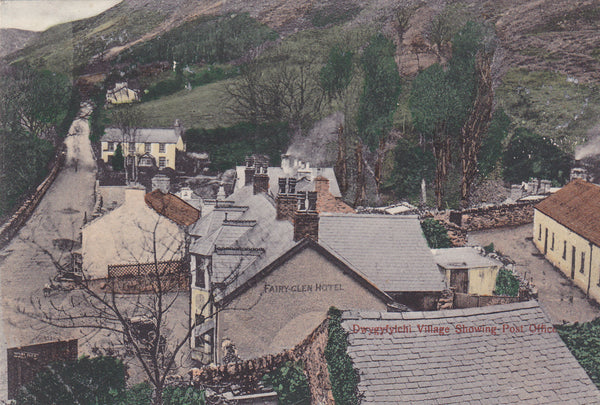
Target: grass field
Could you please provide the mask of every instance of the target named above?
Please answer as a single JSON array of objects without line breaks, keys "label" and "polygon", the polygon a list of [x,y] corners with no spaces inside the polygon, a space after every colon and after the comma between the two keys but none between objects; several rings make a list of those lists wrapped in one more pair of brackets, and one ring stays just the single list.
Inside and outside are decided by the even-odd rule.
[{"label": "grass field", "polygon": [[173,125],[175,119],[180,119],[186,128],[196,127],[201,128],[215,128],[221,126],[229,126],[238,122],[226,109],[225,86],[235,79],[231,79],[194,88],[190,91],[186,90],[155,100],[138,104],[134,107],[140,114],[141,121],[139,125],[145,127],[169,127]]}]

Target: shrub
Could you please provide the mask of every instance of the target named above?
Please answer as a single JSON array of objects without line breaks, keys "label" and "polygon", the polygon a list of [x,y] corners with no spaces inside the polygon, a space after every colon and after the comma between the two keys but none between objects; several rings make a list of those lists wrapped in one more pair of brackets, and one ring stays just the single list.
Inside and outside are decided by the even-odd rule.
[{"label": "shrub", "polygon": [[448,235],[446,228],[438,221],[434,219],[428,218],[421,222],[421,227],[424,235],[430,248],[447,248],[452,247],[452,243]]},{"label": "shrub", "polygon": [[120,396],[125,392],[125,367],[122,361],[111,357],[82,357],[74,361],[52,363],[38,373],[32,382],[20,388],[16,401],[17,405],[34,404],[42,405],[47,404],[117,404]]},{"label": "shrub", "polygon": [[359,377],[357,372],[353,367],[352,361],[347,352],[348,343],[347,338],[348,333],[341,327],[341,311],[331,306],[328,312],[329,317],[328,334],[328,341],[324,353],[327,363],[333,395],[336,403],[341,404],[352,405],[360,403],[359,397],[358,386]]},{"label": "shrub", "polygon": [[280,161],[280,156],[287,149],[289,141],[288,126],[282,123],[255,125],[247,123],[242,123],[231,127],[211,129],[189,129],[186,133],[187,150],[191,152],[209,152],[212,168],[216,170],[226,170],[244,161],[245,157],[256,153],[270,156],[272,165],[278,165]]},{"label": "shrub", "polygon": [[294,404],[303,405],[310,405],[310,391],[307,379],[304,373],[304,368],[302,362],[297,362],[287,361],[276,370],[264,376],[262,380],[265,384],[272,387],[278,394],[279,403],[285,405],[290,405]]},{"label": "shrub", "polygon": [[496,284],[494,292],[496,295],[513,296],[513,297],[518,295],[520,285],[519,280],[515,277],[513,273],[508,270],[504,268],[501,268],[497,276],[496,280]]},{"label": "shrub", "polygon": [[421,191],[421,182],[424,178],[428,183],[433,179],[435,168],[435,160],[431,152],[411,143],[407,140],[401,139],[394,151],[394,163],[393,170],[388,178],[385,182],[382,189],[385,191],[393,192],[396,198],[417,199]]},{"label": "shrub", "polygon": [[484,251],[487,253],[491,253],[495,251],[495,248],[493,243],[490,243],[490,244],[483,247]]},{"label": "shrub", "polygon": [[124,168],[124,157],[122,147],[123,146],[119,143],[117,146],[114,154],[111,161],[112,167],[114,171],[122,171]]},{"label": "shrub", "polygon": [[590,322],[558,326],[558,333],[573,355],[588,374],[592,381],[600,388],[600,317]]}]

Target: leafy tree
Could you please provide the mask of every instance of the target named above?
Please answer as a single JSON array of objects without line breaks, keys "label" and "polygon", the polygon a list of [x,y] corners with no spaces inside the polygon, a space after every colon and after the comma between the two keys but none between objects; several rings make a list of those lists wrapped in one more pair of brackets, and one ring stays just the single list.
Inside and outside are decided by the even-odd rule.
[{"label": "leafy tree", "polygon": [[519,280],[515,277],[513,273],[508,270],[504,268],[501,268],[497,276],[496,281],[494,292],[497,295],[513,296],[513,297],[518,295],[520,285]]},{"label": "leafy tree", "polygon": [[557,327],[560,336],[574,356],[587,373],[596,386],[600,388],[600,318],[597,318],[590,322],[570,324],[571,325],[561,325]]},{"label": "leafy tree", "polygon": [[438,221],[432,218],[428,218],[421,222],[421,227],[424,235],[430,248],[448,248],[452,247],[452,243],[448,235],[446,228]]},{"label": "leafy tree", "polygon": [[552,180],[559,184],[563,184],[568,181],[571,164],[571,156],[568,155],[555,145],[548,139],[539,136],[524,128],[518,128],[509,143],[503,156],[504,176],[505,180],[515,183],[527,180],[532,177]]},{"label": "leafy tree", "polygon": [[448,173],[450,163],[451,147],[455,141],[452,135],[457,133],[458,129],[456,123],[456,105],[453,101],[457,98],[454,87],[448,82],[446,73],[440,65],[434,64],[420,73],[414,80],[412,84],[409,102],[414,126],[416,130],[424,136],[426,141],[431,147],[436,163],[436,167],[434,187],[436,198],[436,207],[441,208],[443,203],[444,193],[444,186]]},{"label": "leafy tree", "polygon": [[120,396],[125,392],[125,367],[122,361],[111,357],[82,357],[75,361],[52,363],[38,373],[32,382],[20,388],[16,401],[18,405],[89,404],[117,404]]},{"label": "leafy tree", "polygon": [[295,362],[287,361],[272,372],[264,376],[262,380],[264,384],[272,387],[278,394],[279,403],[283,405],[290,405],[294,404],[303,405],[309,405],[311,397],[307,379],[304,373],[304,368],[302,362]]},{"label": "leafy tree", "polygon": [[484,137],[478,159],[479,173],[484,177],[488,176],[494,169],[498,161],[502,156],[504,142],[507,137],[511,122],[510,118],[506,114],[502,108],[495,111],[486,136]]},{"label": "leafy tree", "polygon": [[392,173],[383,186],[384,190],[393,192],[399,198],[412,198],[419,194],[422,180],[431,181],[433,178],[435,170],[435,161],[431,152],[411,143],[405,139],[401,139],[396,147],[394,151],[394,165]]},{"label": "leafy tree", "polygon": [[[453,38],[453,54],[446,69],[438,64],[434,64],[420,73],[413,82],[409,103],[415,129],[425,137],[427,142],[431,145],[436,162],[435,190],[437,207],[442,209],[444,198],[444,187],[451,162],[452,151],[460,144],[464,144],[467,140],[468,134],[464,134],[463,126],[471,111],[475,100],[477,79],[475,64],[475,57],[480,48],[483,31],[480,25],[468,22]],[[474,149],[468,150],[476,159],[477,145],[470,145]],[[465,148],[461,148],[465,159],[466,152]],[[478,122],[474,124],[479,126]]]},{"label": "leafy tree", "polygon": [[124,157],[121,143],[119,143],[116,148],[115,152],[112,158],[112,167],[114,171],[122,171],[124,168]]},{"label": "leafy tree", "polygon": [[[382,34],[379,33],[372,37],[361,58],[361,64],[365,75],[363,91],[360,98],[357,116],[357,127],[359,139],[372,151],[378,150],[374,173],[378,195],[381,182],[381,174],[388,133],[391,127],[393,114],[397,107],[401,86],[400,78],[395,60],[395,44]],[[362,179],[363,173],[359,170],[358,177],[358,201],[363,197],[365,184]],[[362,161],[362,146],[357,150],[357,160]]]},{"label": "leafy tree", "polygon": [[320,82],[329,99],[339,98],[341,94],[347,87],[352,79],[353,69],[353,58],[354,54],[352,51],[343,49],[339,46],[334,46],[331,49],[326,63],[320,71]]},{"label": "leafy tree", "polygon": [[0,129],[0,190],[0,215],[9,212],[19,201],[23,196],[34,189],[43,179],[47,173],[47,166],[53,155],[54,149],[52,144],[48,141],[40,139],[27,133],[17,122]]}]

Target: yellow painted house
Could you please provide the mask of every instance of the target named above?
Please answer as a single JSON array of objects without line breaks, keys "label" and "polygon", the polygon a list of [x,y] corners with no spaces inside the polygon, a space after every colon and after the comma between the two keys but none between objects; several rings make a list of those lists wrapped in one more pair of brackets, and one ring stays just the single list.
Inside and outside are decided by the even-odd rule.
[{"label": "yellow painted house", "polygon": [[535,206],[534,211],[533,234],[533,241],[538,250],[543,253],[546,259],[559,269],[590,297],[600,303],[600,186],[593,184],[581,179],[576,179]]},{"label": "yellow painted house", "polygon": [[136,165],[143,167],[156,166],[160,169],[169,168],[176,170],[176,151],[185,151],[186,148],[183,139],[183,127],[177,119],[173,128],[133,128],[127,131],[117,128],[112,127],[106,128],[105,133],[101,139],[101,156],[102,160],[108,163],[114,154],[118,145],[121,144],[123,155],[128,159],[136,159]]}]

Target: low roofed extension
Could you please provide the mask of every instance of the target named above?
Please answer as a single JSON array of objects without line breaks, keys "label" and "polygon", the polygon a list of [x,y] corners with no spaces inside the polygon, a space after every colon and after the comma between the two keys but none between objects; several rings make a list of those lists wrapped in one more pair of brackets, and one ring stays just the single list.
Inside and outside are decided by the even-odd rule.
[{"label": "low roofed extension", "polygon": [[535,209],[550,217],[562,225],[570,229],[574,232],[598,246],[600,246],[600,186],[594,184],[581,179],[575,179],[555,193],[551,195],[535,206]]},{"label": "low roofed extension", "polygon": [[[600,403],[600,392],[553,329],[551,322],[535,300],[519,303],[466,309],[429,312],[384,313],[347,311],[342,314],[343,326],[349,333],[348,352],[360,377],[359,390],[364,396],[361,403],[386,404],[428,404],[435,403],[452,404],[475,403],[518,404],[595,404]],[[449,328],[448,333],[442,333],[436,328]],[[458,328],[463,331],[475,328],[470,332],[457,333]],[[497,328],[495,335],[490,328]],[[511,328],[503,330],[505,324]]]}]

